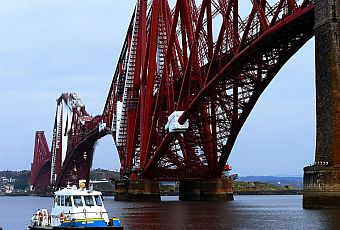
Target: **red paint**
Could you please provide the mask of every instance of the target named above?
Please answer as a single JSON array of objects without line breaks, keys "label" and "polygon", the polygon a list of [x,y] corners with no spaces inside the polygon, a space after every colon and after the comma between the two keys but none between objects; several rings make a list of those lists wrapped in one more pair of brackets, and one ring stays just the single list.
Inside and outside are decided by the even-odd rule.
[{"label": "red paint", "polygon": [[[139,0],[134,15],[131,19],[102,115],[91,117],[89,121],[80,123],[87,111],[74,111],[72,119],[72,128],[69,134],[68,153],[57,185],[63,184],[72,177],[78,178],[88,176],[92,162],[93,146],[96,140],[110,133],[116,142],[123,174],[130,176],[134,168],[138,168],[142,178],[169,180],[212,178],[220,177],[238,135],[243,125],[261,94],[288,59],[314,35],[314,4],[310,1],[306,0],[299,6],[295,0],[280,0],[268,11],[265,0],[252,0],[252,9],[246,21],[240,22],[238,0],[221,1],[202,0],[202,6],[197,7],[194,0],[189,1],[177,0],[174,10],[170,9],[167,0],[154,0],[147,10],[146,0]],[[182,124],[188,119],[190,127],[181,133],[168,133],[165,129],[168,117],[174,110],[184,111],[178,122]],[[214,35],[214,18],[218,13],[224,21],[220,26],[220,30]],[[118,104],[123,104],[120,127],[117,122]],[[108,127],[103,134],[96,131],[101,122],[105,122]],[[88,158],[84,159],[84,151],[88,151]]]}]

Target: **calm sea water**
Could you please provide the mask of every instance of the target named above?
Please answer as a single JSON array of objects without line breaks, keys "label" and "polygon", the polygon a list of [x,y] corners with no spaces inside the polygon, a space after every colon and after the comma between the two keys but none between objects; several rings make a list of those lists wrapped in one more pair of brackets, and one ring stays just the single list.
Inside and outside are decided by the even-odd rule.
[{"label": "calm sea water", "polygon": [[[105,204],[110,216],[118,216],[125,227],[130,230],[137,229],[232,229],[311,229],[340,229],[340,210],[303,210],[301,204],[302,200],[302,196],[285,196],[281,195],[273,196],[243,196],[235,196],[235,200],[230,202],[184,202],[178,201],[178,197],[162,197],[162,202],[156,203],[115,202],[112,197],[105,197]],[[0,225],[5,230],[27,230],[33,212],[40,208],[51,207],[52,198],[44,197],[0,197]]]}]

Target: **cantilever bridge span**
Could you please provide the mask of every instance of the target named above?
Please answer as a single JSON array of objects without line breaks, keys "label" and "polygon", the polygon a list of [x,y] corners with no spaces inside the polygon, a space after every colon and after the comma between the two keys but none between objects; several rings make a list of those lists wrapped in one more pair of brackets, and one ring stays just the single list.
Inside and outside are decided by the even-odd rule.
[{"label": "cantilever bridge span", "polygon": [[[91,165],[95,142],[105,135],[112,135],[119,154],[122,175],[131,179],[174,180],[195,180],[220,178],[239,132],[261,94],[282,67],[314,34],[314,0],[279,0],[275,1],[257,0],[242,1],[234,0],[202,0],[198,6],[195,0],[177,0],[171,9],[167,0],[138,0],[129,24],[125,39],[102,114],[94,117],[90,116],[76,94],[63,94],[57,101],[57,107],[51,152],[45,153],[51,155],[51,184],[57,187],[64,186],[68,182],[88,177]],[[38,178],[46,173],[41,168],[42,160],[37,162],[34,157],[33,167]],[[250,6],[249,14],[245,16],[239,12],[243,4]]]}]

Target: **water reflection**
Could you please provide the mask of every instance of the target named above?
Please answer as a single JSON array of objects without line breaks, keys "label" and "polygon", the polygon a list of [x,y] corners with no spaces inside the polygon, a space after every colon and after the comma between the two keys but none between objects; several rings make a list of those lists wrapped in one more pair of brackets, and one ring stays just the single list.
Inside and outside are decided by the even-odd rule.
[{"label": "water reflection", "polygon": [[302,196],[236,196],[235,201],[229,202],[182,202],[167,198],[162,203],[140,203],[108,202],[107,208],[114,213],[120,213],[120,217],[123,224],[129,229],[340,229],[340,210],[305,210],[301,208]]},{"label": "water reflection", "polygon": [[[340,229],[340,210],[306,210],[302,209],[302,196],[267,196],[235,196],[235,200],[231,202],[184,202],[178,201],[178,197],[163,197],[164,202],[154,203],[115,202],[112,197],[105,197],[105,204],[110,216],[116,216],[120,217],[127,230],[154,229],[241,229],[306,229],[310,230],[319,229]],[[46,207],[50,208],[52,204],[52,198],[42,197],[0,197],[0,225],[5,230],[23,230],[27,229],[33,212],[39,208]]]}]

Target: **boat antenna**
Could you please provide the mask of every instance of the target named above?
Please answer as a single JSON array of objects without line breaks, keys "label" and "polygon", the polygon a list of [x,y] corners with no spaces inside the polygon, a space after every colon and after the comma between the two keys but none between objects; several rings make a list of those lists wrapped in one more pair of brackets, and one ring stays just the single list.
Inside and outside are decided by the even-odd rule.
[{"label": "boat antenna", "polygon": [[90,181],[89,186],[89,190],[92,191],[93,191],[93,181]]}]

